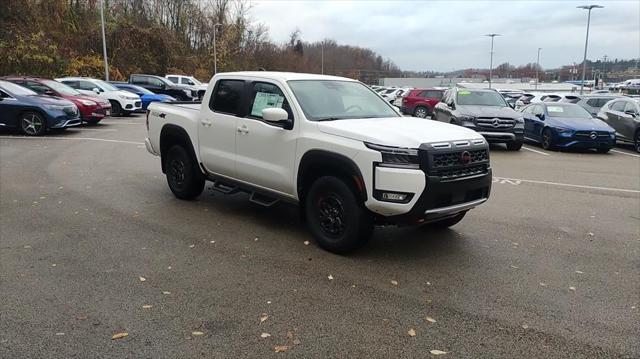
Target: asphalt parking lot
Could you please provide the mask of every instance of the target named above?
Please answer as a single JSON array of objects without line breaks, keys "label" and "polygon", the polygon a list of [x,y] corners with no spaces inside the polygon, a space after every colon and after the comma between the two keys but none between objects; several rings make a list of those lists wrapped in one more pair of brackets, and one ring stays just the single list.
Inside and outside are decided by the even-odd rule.
[{"label": "asphalt parking lot", "polygon": [[[304,242],[311,239],[293,206],[258,207],[241,194],[227,196],[208,190],[194,203],[174,199],[160,170],[159,160],[144,149],[144,116],[108,119],[98,126],[78,128],[40,138],[25,138],[13,133],[0,133],[0,358],[206,358],[319,357],[351,358],[430,357],[435,349],[452,358],[567,358],[640,357],[640,156],[623,146],[607,154],[548,152],[528,143],[520,152],[509,152],[498,146],[491,148],[494,183],[491,199],[450,230],[436,232],[421,228],[379,228],[368,246],[351,256],[336,256]],[[112,335],[125,332],[129,335],[112,341]]]}]

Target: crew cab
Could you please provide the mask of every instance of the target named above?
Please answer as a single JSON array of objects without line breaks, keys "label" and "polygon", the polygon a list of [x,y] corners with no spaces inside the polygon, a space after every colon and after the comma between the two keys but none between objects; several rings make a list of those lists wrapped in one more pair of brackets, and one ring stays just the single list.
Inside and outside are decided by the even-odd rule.
[{"label": "crew cab", "polygon": [[511,108],[500,93],[491,89],[478,89],[452,88],[444,92],[443,99],[434,107],[432,119],[473,129],[485,137],[490,143],[505,143],[508,150],[520,150],[524,140],[524,119],[522,115]]},{"label": "crew cab", "polygon": [[321,75],[261,71],[216,74],[210,82],[201,104],[167,103],[151,102],[147,114],[148,137],[145,142],[148,152],[161,157],[161,165],[171,191],[179,199],[193,199],[200,195],[207,180],[213,182],[212,188],[224,193],[247,192],[253,202],[267,206],[283,201],[299,204],[302,216],[319,246],[335,253],[351,252],[367,241],[375,224],[428,224],[432,227],[449,227],[459,222],[469,210],[488,200],[492,181],[488,144],[480,134],[466,128],[401,115],[396,108],[381,98],[365,85],[352,79]]}]

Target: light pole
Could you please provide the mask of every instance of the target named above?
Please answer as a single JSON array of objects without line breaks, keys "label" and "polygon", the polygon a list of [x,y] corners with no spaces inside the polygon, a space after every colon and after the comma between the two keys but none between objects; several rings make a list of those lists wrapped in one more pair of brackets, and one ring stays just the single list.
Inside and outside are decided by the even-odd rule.
[{"label": "light pole", "polygon": [[321,74],[324,74],[324,44],[325,40],[323,40],[321,46]]},{"label": "light pole", "polygon": [[216,23],[215,25],[214,23],[213,40],[214,60],[214,75],[217,74],[217,57],[216,40],[216,36],[217,28],[222,26],[222,24],[218,23]]},{"label": "light pole", "polygon": [[536,71],[536,77],[535,88],[536,92],[537,90],[539,79],[538,70],[539,72],[539,66],[540,52],[542,48],[538,48],[537,54]]},{"label": "light pole", "polygon": [[109,82],[108,58],[107,60],[106,38],[105,33],[104,12],[104,5],[103,0],[100,0],[100,4],[101,24],[102,39],[103,51],[104,62],[105,74],[105,80]]},{"label": "light pole", "polygon": [[587,50],[589,34],[590,18],[591,10],[595,8],[604,8],[604,6],[596,5],[585,5],[581,6],[577,6],[577,8],[588,10],[588,16],[586,36],[585,42],[584,53],[583,63],[582,76],[581,86],[580,90],[580,94],[583,94],[583,90],[584,86],[586,71],[586,66]]},{"label": "light pole", "polygon": [[496,36],[500,36],[502,35],[495,33],[491,33],[493,34],[486,34],[485,36],[491,37],[491,45],[490,60],[490,64],[489,83],[489,88],[491,88],[492,82],[492,68],[493,56],[494,50],[493,52],[494,46],[494,39]]}]

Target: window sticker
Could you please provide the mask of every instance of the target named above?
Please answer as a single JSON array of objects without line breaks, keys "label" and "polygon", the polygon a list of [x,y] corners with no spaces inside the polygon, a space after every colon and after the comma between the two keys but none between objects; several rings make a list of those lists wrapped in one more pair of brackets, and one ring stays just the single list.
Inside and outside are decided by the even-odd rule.
[{"label": "window sticker", "polygon": [[280,94],[261,92],[257,92],[254,101],[251,113],[252,116],[258,117],[262,117],[262,110],[266,108],[282,108],[284,100],[284,96],[278,95]]},{"label": "window sticker", "polygon": [[471,94],[471,92],[469,91],[460,91],[459,90],[458,95],[466,96]]},{"label": "window sticker", "polygon": [[558,106],[547,106],[548,113],[549,112],[553,112],[560,113],[564,112],[562,107]]}]

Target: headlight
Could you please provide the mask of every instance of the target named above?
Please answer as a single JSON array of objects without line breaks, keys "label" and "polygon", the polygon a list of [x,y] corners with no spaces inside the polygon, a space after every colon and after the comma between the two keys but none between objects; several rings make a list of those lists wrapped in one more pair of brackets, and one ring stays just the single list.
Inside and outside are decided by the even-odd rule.
[{"label": "headlight", "polygon": [[97,105],[97,103],[93,101],[87,100],[79,100],[79,102],[86,106],[93,106]]},{"label": "headlight", "polygon": [[365,146],[373,150],[381,152],[382,160],[381,167],[403,168],[408,169],[419,169],[419,162],[418,151],[417,149],[394,147],[379,145],[365,142]]},{"label": "headlight", "polygon": [[458,117],[461,123],[468,122],[473,122],[475,119],[476,118],[472,116],[462,115]]},{"label": "headlight", "polygon": [[524,117],[520,117],[515,119],[516,121],[516,123],[524,123]]},{"label": "headlight", "polygon": [[554,130],[558,133],[569,133],[573,131],[568,129],[562,128],[556,128],[558,127],[554,128]]},{"label": "headlight", "polygon": [[44,105],[44,107],[50,110],[57,110],[62,111],[68,106],[64,105]]}]

